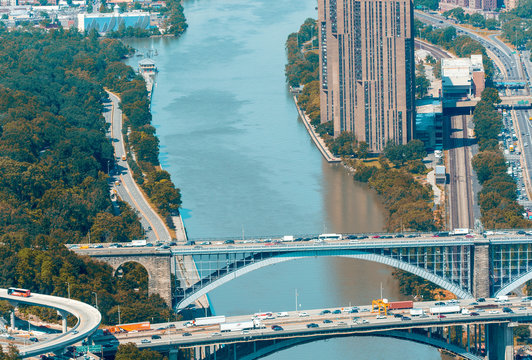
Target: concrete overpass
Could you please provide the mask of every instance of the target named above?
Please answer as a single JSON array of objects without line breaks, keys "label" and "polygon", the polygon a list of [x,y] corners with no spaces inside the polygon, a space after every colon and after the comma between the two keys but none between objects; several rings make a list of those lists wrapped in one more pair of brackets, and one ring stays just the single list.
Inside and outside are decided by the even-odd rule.
[{"label": "concrete overpass", "polygon": [[[99,327],[101,320],[101,315],[99,311],[90,305],[74,300],[53,296],[32,293],[31,297],[20,297],[7,294],[7,289],[0,289],[0,299],[8,301],[12,306],[16,307],[20,304],[35,306],[40,306],[55,309],[60,313],[63,319],[62,324],[63,330],[62,334],[48,341],[32,343],[28,346],[20,347],[20,355],[24,358],[35,356],[49,352],[59,351],[70,345],[79,342],[93,334]],[[68,332],[67,327],[66,318],[68,314],[73,315],[78,321],[76,325]],[[14,313],[12,313],[11,323],[11,327],[14,328]]]},{"label": "concrete overpass", "polygon": [[[494,104],[496,108],[511,109],[528,109],[532,108],[532,96],[503,96],[500,103]],[[447,99],[443,99],[443,108],[474,108],[480,100],[480,98],[476,98],[474,99],[461,100]]]}]

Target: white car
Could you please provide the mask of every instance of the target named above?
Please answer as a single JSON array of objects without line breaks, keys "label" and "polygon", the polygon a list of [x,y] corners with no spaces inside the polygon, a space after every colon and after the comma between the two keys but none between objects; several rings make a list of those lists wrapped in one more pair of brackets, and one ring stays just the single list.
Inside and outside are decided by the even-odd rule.
[{"label": "white car", "polygon": [[301,312],[297,315],[300,317],[307,317],[310,315],[306,312]]},{"label": "white car", "polygon": [[376,319],[386,319],[387,317],[383,315],[380,315],[376,316]]},{"label": "white car", "polygon": [[489,310],[488,313],[491,314],[497,314],[501,312],[497,310],[496,310]]},{"label": "white car", "polygon": [[287,317],[289,316],[288,312],[279,312],[278,314],[277,312],[277,317]]}]

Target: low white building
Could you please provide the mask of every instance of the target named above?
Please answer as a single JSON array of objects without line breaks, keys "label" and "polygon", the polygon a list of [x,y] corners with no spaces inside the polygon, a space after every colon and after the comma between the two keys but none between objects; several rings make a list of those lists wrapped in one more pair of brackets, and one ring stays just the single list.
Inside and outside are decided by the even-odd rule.
[{"label": "low white building", "polygon": [[442,87],[443,98],[453,98],[458,99],[478,97],[484,88],[484,69],[482,61],[482,55],[473,55],[469,58],[460,58],[442,59],[441,65]]}]

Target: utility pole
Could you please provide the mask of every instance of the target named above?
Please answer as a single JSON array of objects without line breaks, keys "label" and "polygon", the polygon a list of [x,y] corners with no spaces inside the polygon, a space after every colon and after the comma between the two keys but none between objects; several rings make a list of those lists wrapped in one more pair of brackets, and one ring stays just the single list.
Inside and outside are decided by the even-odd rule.
[{"label": "utility pole", "polygon": [[298,311],[298,292],[296,288],[295,290],[295,298],[296,314]]},{"label": "utility pole", "polygon": [[120,305],[118,305],[118,324],[121,324],[121,316],[120,309]]},{"label": "utility pole", "polygon": [[93,291],[92,294],[96,295],[95,296],[95,308],[98,309],[98,297],[97,293]]},{"label": "utility pole", "polygon": [[70,293],[70,283],[69,282],[65,283],[67,284],[68,294],[68,298],[70,299],[71,298]]}]

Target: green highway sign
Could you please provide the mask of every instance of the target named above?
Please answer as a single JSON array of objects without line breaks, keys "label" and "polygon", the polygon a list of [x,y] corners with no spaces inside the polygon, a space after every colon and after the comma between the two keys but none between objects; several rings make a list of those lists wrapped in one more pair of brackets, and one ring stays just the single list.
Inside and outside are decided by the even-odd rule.
[{"label": "green highway sign", "polygon": [[77,346],[76,348],[76,352],[79,353],[83,352],[84,353],[90,352],[93,353],[97,353],[102,351],[102,345],[91,345],[87,346]]}]

